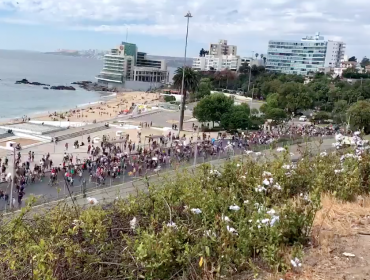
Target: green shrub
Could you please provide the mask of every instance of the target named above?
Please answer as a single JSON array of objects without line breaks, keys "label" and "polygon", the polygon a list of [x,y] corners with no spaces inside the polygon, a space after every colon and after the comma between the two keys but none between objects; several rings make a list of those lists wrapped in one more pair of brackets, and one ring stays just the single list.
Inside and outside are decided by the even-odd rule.
[{"label": "green shrub", "polygon": [[216,168],[206,164],[193,171],[179,173],[176,178],[163,178],[159,184],[149,186],[149,192],[133,196],[126,200],[119,200],[109,206],[93,206],[86,209],[76,209],[63,204],[42,215],[28,216],[29,207],[23,209],[21,214],[9,222],[3,222],[0,228],[0,274],[3,279],[18,279],[23,278],[32,279],[115,279],[124,275],[126,279],[189,279],[193,277],[228,276],[244,271],[251,271],[257,267],[267,267],[272,271],[283,271],[289,269],[286,253],[290,249],[294,258],[308,241],[315,215],[320,206],[321,193],[329,192],[344,200],[349,200],[359,194],[368,192],[370,156],[328,155],[322,154],[312,158],[306,157],[293,164],[288,153],[283,153],[271,161],[258,161],[246,155],[242,160],[226,162],[224,166]]}]

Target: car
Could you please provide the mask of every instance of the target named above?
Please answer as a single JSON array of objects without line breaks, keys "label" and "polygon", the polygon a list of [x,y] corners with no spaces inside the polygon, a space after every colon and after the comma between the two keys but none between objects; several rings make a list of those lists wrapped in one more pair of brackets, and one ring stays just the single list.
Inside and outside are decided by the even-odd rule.
[{"label": "car", "polygon": [[299,118],[299,121],[303,121],[303,122],[307,121],[307,117],[303,115]]}]

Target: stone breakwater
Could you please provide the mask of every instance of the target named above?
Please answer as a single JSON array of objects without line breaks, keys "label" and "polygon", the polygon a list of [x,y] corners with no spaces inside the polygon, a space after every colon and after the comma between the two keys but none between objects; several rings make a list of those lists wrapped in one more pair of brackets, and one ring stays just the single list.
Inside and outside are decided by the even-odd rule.
[{"label": "stone breakwater", "polygon": [[[91,91],[110,92],[116,92],[116,93],[120,92],[120,90],[116,88],[109,88],[103,85],[97,84],[99,83],[94,83],[90,81],[76,81],[78,82],[74,82],[70,83],[73,85],[77,85],[81,88],[87,91]],[[65,85],[51,86],[50,84],[46,84],[38,82],[33,82],[29,81],[26,79],[21,79],[23,80],[16,81],[15,84],[24,84],[28,85],[41,86],[46,90],[72,90],[72,91],[76,90],[76,88],[72,86],[63,86]]]},{"label": "stone breakwater", "polygon": [[51,86],[48,84],[46,84],[38,82],[31,82],[26,79],[21,79],[23,80],[16,81],[15,84],[23,84],[39,86],[43,86],[43,89],[48,90],[48,89],[55,90],[73,90],[71,91],[77,90],[72,86],[65,86],[61,85],[55,86]]}]

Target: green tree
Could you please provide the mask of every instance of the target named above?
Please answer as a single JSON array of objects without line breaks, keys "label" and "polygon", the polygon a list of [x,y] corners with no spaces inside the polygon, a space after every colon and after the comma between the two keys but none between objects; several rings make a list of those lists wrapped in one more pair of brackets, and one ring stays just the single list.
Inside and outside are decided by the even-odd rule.
[{"label": "green tree", "polygon": [[231,97],[227,97],[221,93],[216,93],[205,97],[201,100],[198,103],[194,108],[193,112],[193,116],[198,119],[199,122],[211,122],[215,123],[220,123],[223,115],[226,113],[230,112],[233,106],[234,101]]},{"label": "green tree", "polygon": [[366,55],[362,60],[360,64],[362,68],[365,68],[368,64],[369,66],[370,62],[369,58],[366,57]]},{"label": "green tree", "polygon": [[340,124],[344,124],[346,121],[346,112],[348,108],[348,104],[346,100],[338,100],[338,101],[334,103],[334,107],[332,113],[334,122]]},{"label": "green tree", "polygon": [[197,100],[199,100],[211,94],[212,84],[210,79],[208,78],[201,78],[199,86],[198,91],[197,91],[195,96]]},{"label": "green tree", "polygon": [[283,109],[277,108],[268,108],[265,112],[265,119],[271,119],[277,123],[281,123],[283,121],[287,119],[287,115],[285,111]]},{"label": "green tree", "polygon": [[166,102],[176,101],[176,100],[175,96],[164,96],[165,103]]},{"label": "green tree", "polygon": [[366,134],[370,134],[370,102],[368,101],[359,101],[354,104],[348,109],[347,114],[350,124],[351,128],[354,129],[362,130],[363,129]]},{"label": "green tree", "polygon": [[354,56],[353,56],[349,58],[348,61],[357,62],[357,58]]},{"label": "green tree", "polygon": [[195,71],[190,67],[185,67],[184,69],[180,67],[178,68],[177,68],[174,74],[173,80],[175,88],[181,89],[182,87],[182,81],[184,76],[184,88],[183,88],[180,115],[179,130],[181,131],[183,127],[184,115],[185,104],[186,98],[186,93],[189,92],[195,93],[198,89],[199,83],[200,78],[197,72]]},{"label": "green tree", "polygon": [[244,103],[244,104],[232,106],[231,110],[222,115],[221,119],[221,123],[220,123],[222,127],[228,130],[245,129],[249,128],[250,124],[251,124],[250,117],[250,109],[248,105]]}]

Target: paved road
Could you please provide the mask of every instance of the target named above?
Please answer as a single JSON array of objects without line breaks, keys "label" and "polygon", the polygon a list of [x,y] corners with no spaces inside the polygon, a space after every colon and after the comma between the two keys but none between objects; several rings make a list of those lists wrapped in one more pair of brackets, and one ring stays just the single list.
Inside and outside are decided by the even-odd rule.
[{"label": "paved road", "polygon": [[[55,186],[49,186],[49,179],[47,176],[42,182],[38,182],[28,185],[25,190],[26,194],[23,199],[24,202],[29,196],[33,195],[39,197],[38,204],[46,203],[47,202],[65,198],[69,196],[69,191],[74,196],[82,192],[82,183],[77,177],[74,182],[74,186],[69,187],[65,184],[62,173],[58,178],[59,183]],[[124,174],[114,179],[112,178],[107,179],[104,185],[100,185],[95,182],[89,182],[89,175],[87,171],[84,172],[83,177],[86,181],[86,193],[101,190],[114,186],[122,185],[140,179],[137,177],[128,176],[129,169]],[[206,162],[222,162],[224,158],[230,156],[226,154],[205,158],[201,157],[197,158],[197,165]],[[324,139],[323,144],[319,147],[320,151],[326,150],[332,148],[333,139]],[[291,159],[296,160],[300,157],[297,144],[289,147],[289,151],[294,154]],[[307,143],[308,147],[314,151],[317,151],[318,146],[318,142],[310,142],[312,143]],[[0,211],[10,207],[6,205],[5,200],[0,200]],[[173,167],[169,166],[162,166],[161,171],[162,172],[173,170]],[[181,163],[181,167],[191,166],[194,162],[193,158],[190,162]],[[2,184],[0,189],[10,191],[10,186],[6,184]],[[243,150],[235,149],[235,155],[242,154]],[[265,151],[264,153],[267,157],[272,152],[270,151]],[[147,173],[148,176],[153,175],[153,170]],[[15,206],[19,206],[17,202]]]}]

